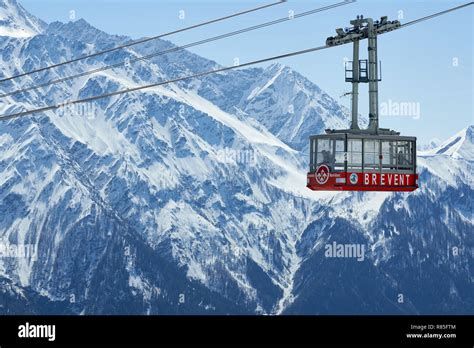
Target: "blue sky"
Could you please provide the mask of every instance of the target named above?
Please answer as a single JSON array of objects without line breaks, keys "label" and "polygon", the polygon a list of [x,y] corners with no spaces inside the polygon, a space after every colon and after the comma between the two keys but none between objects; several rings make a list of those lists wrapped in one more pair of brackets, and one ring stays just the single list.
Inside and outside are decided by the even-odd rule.
[{"label": "blue sky", "polygon": [[[473,100],[474,6],[379,37],[379,58],[382,62],[383,81],[379,84],[381,104],[412,103],[419,107],[420,115],[402,116],[381,116],[381,127],[396,129],[406,135],[416,135],[422,144],[433,138],[445,139],[470,124],[474,124]],[[383,15],[405,22],[467,2],[450,0],[360,0],[352,4],[229,39],[195,47],[192,51],[224,65],[232,65],[237,56],[242,63],[252,60],[288,52],[322,45],[327,37],[335,34],[334,28],[349,26],[349,20],[360,14],[369,17],[378,18]],[[46,21],[70,21],[70,11],[75,11],[76,19],[83,18],[93,25],[109,33],[126,35],[136,38],[155,35],[273,1],[236,0],[19,0],[27,10]],[[352,46],[345,46],[283,60],[279,63],[290,66],[307,77],[340,102],[349,107],[350,97],[339,98],[343,93],[350,90],[350,85],[344,82],[343,58],[351,58]],[[338,2],[338,1],[290,0],[285,4],[167,38],[174,43],[180,45],[286,16],[291,9],[296,13]],[[366,86],[362,86],[360,95],[361,113],[367,113],[368,95]],[[366,56],[366,45],[362,44],[361,58]],[[184,11],[186,17],[180,20],[180,11]]]}]

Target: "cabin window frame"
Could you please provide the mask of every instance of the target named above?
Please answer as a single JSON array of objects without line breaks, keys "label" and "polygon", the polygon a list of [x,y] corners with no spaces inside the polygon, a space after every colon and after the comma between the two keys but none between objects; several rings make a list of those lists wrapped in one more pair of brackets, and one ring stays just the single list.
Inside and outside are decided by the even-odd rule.
[{"label": "cabin window frame", "polygon": [[[322,164],[327,164],[330,168],[331,172],[346,172],[397,173],[416,174],[416,138],[412,137],[384,136],[375,136],[351,134],[327,134],[310,138],[310,172],[316,171],[317,167]],[[325,148],[331,151],[332,160],[327,163],[319,159],[318,154],[322,154],[319,147],[319,141],[328,141],[329,143]],[[403,165],[397,155],[401,148],[404,160]],[[392,144],[392,151],[386,149],[385,143]],[[387,162],[385,156],[392,156],[392,159]],[[366,164],[369,159],[371,163],[367,166]],[[371,143],[376,145],[366,145]]]}]

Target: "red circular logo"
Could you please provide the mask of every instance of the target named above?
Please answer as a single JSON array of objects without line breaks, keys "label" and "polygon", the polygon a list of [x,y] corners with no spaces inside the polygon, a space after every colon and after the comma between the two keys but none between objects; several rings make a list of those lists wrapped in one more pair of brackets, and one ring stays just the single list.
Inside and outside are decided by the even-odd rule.
[{"label": "red circular logo", "polygon": [[317,169],[315,173],[315,177],[318,184],[322,185],[325,184],[328,180],[330,171],[328,166],[326,165],[320,165]]}]

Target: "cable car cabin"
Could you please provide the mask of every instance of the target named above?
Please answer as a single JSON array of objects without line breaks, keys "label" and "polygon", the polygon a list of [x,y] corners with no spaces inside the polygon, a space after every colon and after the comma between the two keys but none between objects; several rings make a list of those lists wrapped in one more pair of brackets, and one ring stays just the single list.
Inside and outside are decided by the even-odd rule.
[{"label": "cable car cabin", "polygon": [[[415,191],[418,187],[416,169],[416,137],[400,136],[398,132],[389,129],[379,128],[378,87],[379,78],[377,54],[377,35],[400,27],[400,23],[396,21],[388,21],[386,15],[378,21],[358,15],[355,20],[350,21],[352,28],[342,29],[336,29],[337,36],[328,38],[326,42],[327,46],[333,46],[353,42],[353,61],[346,64],[345,73],[345,81],[351,83],[353,90],[349,93],[352,97],[351,120],[350,129],[340,130],[330,129],[326,130],[327,134],[310,136],[310,169],[307,175],[307,187],[313,190],[352,191]],[[368,83],[369,97],[369,123],[366,129],[360,129],[358,125],[358,107],[359,83]],[[360,41],[368,38],[368,60],[359,60]]]},{"label": "cable car cabin", "polygon": [[416,138],[394,135],[377,135],[341,133],[310,136],[310,169],[307,175],[307,187],[313,190],[388,191],[415,191],[418,187],[417,182],[418,176],[416,172]]}]

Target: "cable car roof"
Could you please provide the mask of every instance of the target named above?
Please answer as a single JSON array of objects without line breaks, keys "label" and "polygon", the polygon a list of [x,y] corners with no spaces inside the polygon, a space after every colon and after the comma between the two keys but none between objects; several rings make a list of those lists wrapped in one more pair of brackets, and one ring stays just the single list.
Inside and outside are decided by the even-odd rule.
[{"label": "cable car roof", "polygon": [[416,137],[412,136],[389,135],[385,135],[363,134],[340,133],[330,133],[332,134],[312,135],[311,134],[310,139],[314,139],[327,138],[331,139],[334,138],[343,138],[347,135],[347,138],[356,139],[368,139],[389,140],[412,141],[416,141],[417,139]]}]

